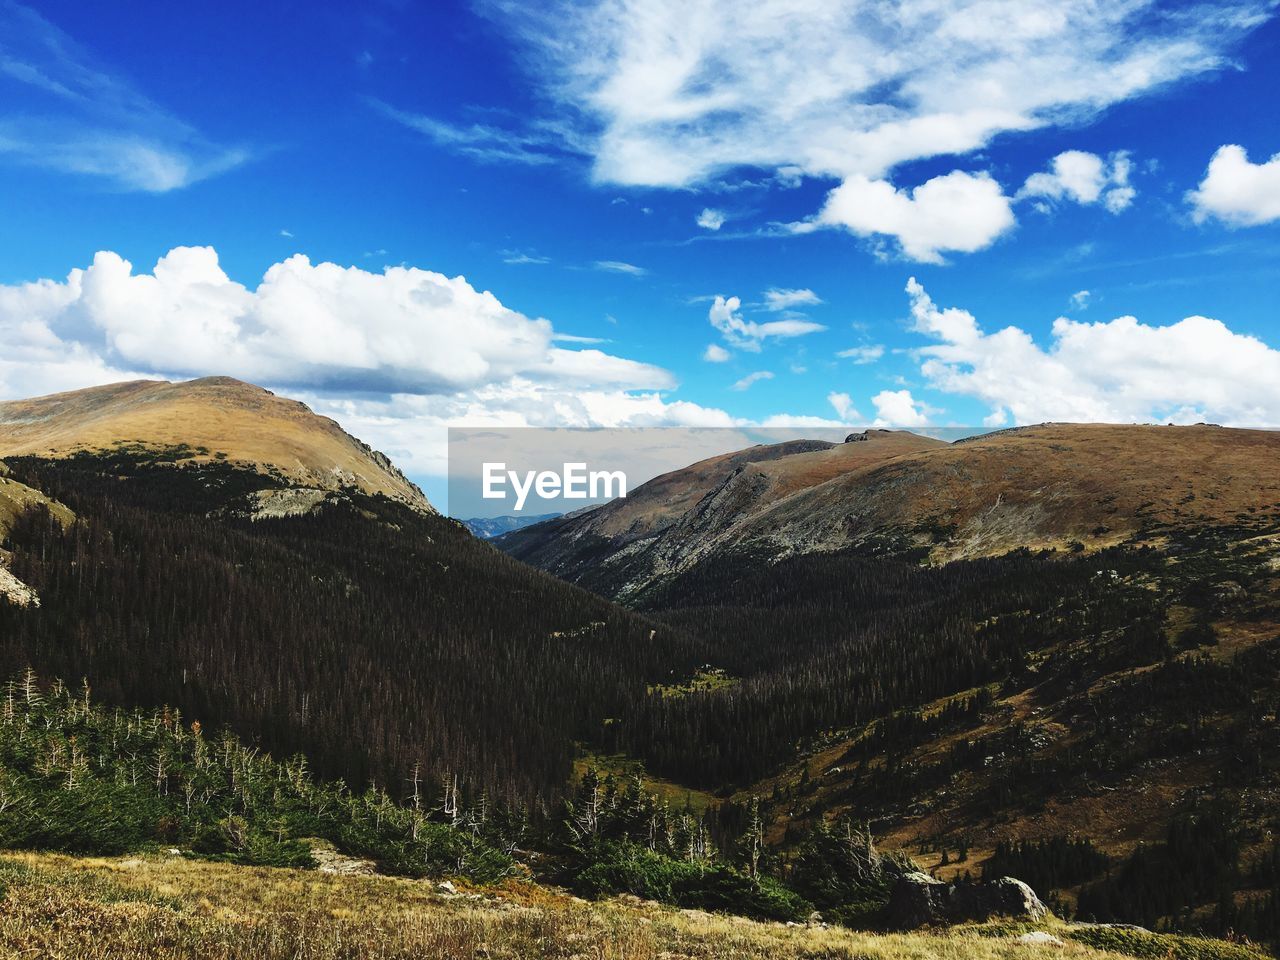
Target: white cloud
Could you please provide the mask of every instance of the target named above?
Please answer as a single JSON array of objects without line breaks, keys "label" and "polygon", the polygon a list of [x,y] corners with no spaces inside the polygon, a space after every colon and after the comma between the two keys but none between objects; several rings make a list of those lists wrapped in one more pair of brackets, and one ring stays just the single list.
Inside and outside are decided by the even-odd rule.
[{"label": "white cloud", "polygon": [[745,376],[731,385],[730,389],[737,391],[744,391],[748,389],[756,383],[761,381],[774,379],[775,373],[768,371],[755,371]]},{"label": "white cloud", "polygon": [[129,263],[114,253],[100,252],[88,268],[72,270],[65,279],[0,286],[0,398],[24,397],[143,377],[236,376],[299,398],[393,458],[414,477],[444,474],[447,427],[483,425],[565,427],[677,426],[722,427],[754,425],[723,410],[669,397],[675,380],[666,370],[594,349],[564,349],[554,343],[592,340],[555,332],[549,321],[521,315],[463,279],[414,268],[390,267],[376,273],[295,256],[271,267],[255,290],[227,278],[211,248],[175,248],[148,273],[136,274]]},{"label": "white cloud", "polygon": [[817,429],[840,429],[846,426],[844,421],[812,415],[775,414],[767,417],[760,421],[759,426],[764,428],[806,430]]},{"label": "white cloud", "polygon": [[709,320],[731,346],[752,352],[759,352],[763,342],[769,339],[792,338],[824,330],[826,326],[798,317],[788,317],[763,323],[745,320],[741,314],[741,302],[737,296],[727,298],[717,295],[709,310]]},{"label": "white cloud", "polygon": [[882,345],[867,345],[847,349],[837,352],[836,356],[845,359],[851,359],[856,364],[863,365],[872,363],[882,358],[886,348]]},{"label": "white cloud", "polygon": [[1257,164],[1251,163],[1244,148],[1238,145],[1224,145],[1216,151],[1198,188],[1187,194],[1187,201],[1192,205],[1194,218],[1198,223],[1213,217],[1233,226],[1253,226],[1280,220],[1280,154],[1273,155],[1268,162]]},{"label": "white cloud", "polygon": [[437,145],[485,163],[513,163],[534,166],[550,164],[576,152],[570,145],[571,140],[564,129],[544,129],[514,130],[483,123],[451,124],[423,115],[402,110],[372,98],[369,103],[378,112],[401,125],[424,135]]},{"label": "white cloud", "polygon": [[541,382],[630,389],[670,389],[675,379],[665,370],[594,350],[569,350],[554,346],[552,324],[509,309],[490,293],[476,290],[464,279],[413,268],[389,267],[378,273],[294,256],[272,266],[254,291],[226,277],[212,248],[179,248],[160,258],[151,274],[135,274],[131,264],[112,252],[99,252],[89,268],[72,270],[66,280],[0,287],[0,331],[8,360],[14,350],[45,348],[56,354],[75,348],[113,368],[196,375],[214,372],[280,384],[331,385],[357,390],[429,394],[469,389],[522,377]]},{"label": "white cloud", "polygon": [[504,263],[512,265],[544,265],[550,262],[550,258],[533,254],[526,253],[518,250],[504,250],[502,253]]},{"label": "white cloud", "polygon": [[983,425],[990,428],[999,428],[1007,425],[1008,421],[1008,413],[1002,408],[998,408],[983,419]]},{"label": "white cloud", "polygon": [[594,265],[595,269],[606,272],[620,273],[638,277],[647,275],[648,269],[625,262],[609,260],[596,261]]},{"label": "white cloud", "polygon": [[1126,151],[1116,152],[1106,159],[1092,153],[1076,150],[1059,153],[1051,162],[1050,171],[1032,174],[1019,192],[1018,198],[1036,197],[1058,200],[1067,199],[1087,206],[1100,202],[1112,213],[1118,213],[1129,207],[1137,193],[1128,182],[1133,166]]},{"label": "white cloud", "polygon": [[1031,423],[1054,420],[1110,422],[1214,421],[1237,425],[1273,425],[1280,421],[1280,352],[1254,337],[1233,332],[1221,321],[1194,315],[1168,326],[1149,326],[1130,316],[1092,323],[1059,318],[1053,323],[1051,344],[1042,348],[1025,330],[1012,326],[989,334],[982,330],[973,314],[958,308],[939,309],[914,277],[907,286],[915,330],[937,342],[918,351],[923,359],[921,371],[933,389],[977,398],[988,405],[994,422]]},{"label": "white cloud", "polygon": [[[1161,0],[921,0],[904,4],[873,0],[711,0],[693,5],[677,0],[549,0],[538,5],[509,0],[482,0],[501,24],[525,46],[526,60],[541,81],[558,122],[572,129],[571,148],[590,157],[596,182],[670,188],[738,181],[745,167],[772,171],[760,182],[794,186],[803,176],[842,182],[822,212],[798,228],[844,227],[861,236],[885,239],[910,259],[938,263],[944,253],[981,251],[1013,226],[1007,201],[994,181],[960,171],[912,189],[894,189],[892,174],[907,162],[981,151],[998,136],[1083,123],[1107,108],[1230,65],[1238,41],[1274,14],[1273,0],[1193,1],[1175,9]],[[1111,170],[1115,180],[1095,201],[1118,213],[1135,197],[1122,160]]]},{"label": "white cloud", "polygon": [[555,0],[542,4],[489,0],[501,23],[528,45],[531,62],[549,92],[588,132],[597,180],[620,183],[679,187],[708,180],[736,167],[797,168],[809,175],[878,178],[907,160],[979,150],[998,134],[1073,122],[1168,83],[1224,66],[1235,41],[1272,12],[1266,0],[1188,4],[1172,15],[1156,0],[1103,4],[1088,0],[935,0],[891,5],[870,0],[717,0],[693,5],[677,0]]},{"label": "white cloud", "polygon": [[1071,294],[1070,301],[1071,308],[1078,311],[1082,311],[1088,308],[1092,295],[1090,290],[1083,289]]},{"label": "white cloud", "polygon": [[731,355],[728,350],[717,344],[709,344],[706,348],[702,356],[704,361],[715,363],[721,363],[726,362],[730,359]]},{"label": "white cloud", "polygon": [[877,413],[873,426],[908,428],[927,426],[929,422],[929,408],[915,400],[909,390],[904,389],[896,391],[884,390],[874,396],[872,401]]},{"label": "white cloud", "polygon": [[861,420],[861,414],[857,411],[849,394],[842,392],[830,392],[826,398],[836,412],[840,420],[846,424]]},{"label": "white cloud", "polygon": [[797,307],[819,305],[823,303],[820,297],[811,290],[806,288],[797,289],[777,288],[770,288],[764,292],[764,308],[772,312],[776,312],[793,309]]},{"label": "white cloud", "polygon": [[890,182],[853,174],[828,195],[825,205],[815,219],[792,227],[801,233],[821,226],[844,228],[859,236],[892,238],[905,258],[924,262],[943,263],[943,252],[972,252],[986,248],[1016,224],[1009,200],[998,183],[985,173],[973,174],[958,170],[930,180],[910,191],[897,190]]},{"label": "white cloud", "polygon": [[712,208],[704,208],[696,219],[697,225],[710,231],[718,231],[728,219],[724,211]]},{"label": "white cloud", "polygon": [[0,157],[60,172],[103,179],[123,190],[161,193],[180,188],[238,167],[250,158],[246,149],[220,147],[100,65],[70,37],[33,10],[15,2],[0,3],[0,99],[13,87],[12,97],[23,107],[0,121]]}]

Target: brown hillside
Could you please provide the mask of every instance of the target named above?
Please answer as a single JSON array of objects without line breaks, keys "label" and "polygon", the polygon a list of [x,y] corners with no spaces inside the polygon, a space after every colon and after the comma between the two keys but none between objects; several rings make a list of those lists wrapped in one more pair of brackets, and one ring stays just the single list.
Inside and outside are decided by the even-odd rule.
[{"label": "brown hillside", "polygon": [[905,432],[867,431],[863,440],[834,445],[805,441],[746,450],[701,462],[650,481],[629,496],[589,512],[537,525],[500,538],[499,545],[516,557],[616,598],[629,599],[663,578],[733,550],[771,557],[832,551],[868,543],[927,548],[932,562],[1003,554],[1016,548],[1094,550],[1172,526],[1219,525],[1280,508],[1280,432],[1230,429],[1206,425],[1183,427],[1120,425],[1051,424],[1005,431],[951,444]]},{"label": "brown hillside", "polygon": [[[846,474],[947,445],[941,441],[904,432],[869,430],[861,440],[839,444],[809,440],[763,445],[707,459],[650,480],[630,493],[596,509],[535,525],[499,538],[500,547],[515,556],[574,581],[580,574],[617,576],[639,587],[734,538],[736,531],[786,498]],[[605,568],[596,567],[602,543],[605,550]],[[591,586],[617,596],[601,582]]]},{"label": "brown hillside", "polygon": [[925,523],[935,531],[934,561],[1000,554],[1019,547],[1060,547],[1076,541],[1091,549],[1122,541],[1141,531],[1168,526],[1218,525],[1280,506],[1280,432],[1230,429],[1206,425],[1183,427],[1128,425],[1050,424],[1001,432],[850,471],[779,502],[740,531],[742,539],[762,539],[800,551],[833,549],[888,530],[915,530]]},{"label": "brown hillside", "polygon": [[82,452],[102,452],[129,445],[160,449],[184,446],[191,448],[190,462],[221,459],[280,474],[297,485],[330,490],[354,487],[367,493],[382,494],[424,510],[432,509],[421,492],[383,456],[343,431],[336,422],[315,414],[305,405],[231,378],[215,377],[184,382],[134,381],[0,404],[0,456],[34,456],[60,458]]}]

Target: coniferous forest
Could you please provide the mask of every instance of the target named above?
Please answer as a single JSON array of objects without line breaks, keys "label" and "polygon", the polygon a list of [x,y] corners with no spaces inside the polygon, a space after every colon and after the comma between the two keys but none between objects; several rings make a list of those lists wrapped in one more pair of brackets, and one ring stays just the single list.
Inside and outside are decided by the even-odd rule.
[{"label": "coniferous forest", "polygon": [[279,755],[305,750],[319,774],[393,787],[418,766],[433,782],[459,777],[469,789],[530,801],[557,792],[569,777],[575,742],[598,737],[604,719],[638,712],[648,683],[661,679],[676,664],[690,670],[702,654],[680,632],[646,620],[505,557],[445,518],[421,515],[388,500],[350,496],[314,515],[255,522],[222,512],[244,494],[265,485],[262,477],[218,464],[198,470],[96,457],[56,463],[10,460],[14,475],[68,505],[80,520],[65,530],[39,510],[18,520],[8,538],[13,573],[40,593],[38,609],[0,604],[0,669],[10,676],[30,665],[46,676],[89,677],[101,699],[121,705],[172,706],[211,725],[226,724]]},{"label": "coniferous forest", "polygon": [[[750,556],[691,568],[629,611],[506,557],[453,522],[377,497],[337,494],[306,515],[254,520],[240,508],[247,494],[285,480],[219,463],[179,466],[176,452],[9,460],[14,477],[69,506],[78,519],[67,526],[39,507],[17,518],[4,542],[15,575],[39,592],[40,606],[0,605],[0,667],[9,677],[5,844],[108,851],[161,842],[244,863],[308,863],[308,836],[397,872],[504,876],[532,849],[537,875],[593,896],[623,892],[666,902],[789,920],[816,908],[842,922],[874,926],[894,880],[922,855],[961,878],[1024,876],[1065,916],[1275,938],[1274,791],[1280,754],[1275,724],[1280,687],[1280,611],[1266,564],[1245,545],[1272,534],[1273,521],[1253,516],[1230,528],[1162,532],[1162,549],[1137,544],[1078,556],[1027,551],[930,568],[909,552],[880,550],[763,562]],[[1047,803],[1119,790],[1144,771],[1195,767],[1195,794],[1166,815],[1165,832],[1127,852],[1112,852],[1088,834],[1032,834],[992,843],[991,824],[1031,822]],[[678,787],[660,800],[637,778],[573,765],[583,755],[630,758]],[[875,844],[923,821],[908,849],[884,857]],[[1253,623],[1251,642],[1223,645],[1216,623]],[[716,796],[710,805],[678,801],[678,788]],[[68,824],[87,816],[102,829],[81,834]],[[45,716],[45,735],[32,736],[30,717]]]}]

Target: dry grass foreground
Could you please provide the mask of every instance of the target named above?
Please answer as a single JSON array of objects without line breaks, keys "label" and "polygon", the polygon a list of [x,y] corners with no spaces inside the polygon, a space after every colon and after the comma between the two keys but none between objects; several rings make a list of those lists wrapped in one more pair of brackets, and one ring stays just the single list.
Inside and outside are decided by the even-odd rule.
[{"label": "dry grass foreground", "polygon": [[1047,957],[1104,959],[1123,956],[1171,957],[1177,960],[1259,960],[1266,955],[1247,945],[1152,935],[1132,940],[1120,931],[1098,931],[1125,953],[1093,948],[1073,938],[1083,934],[1050,920],[1027,943],[1030,928],[992,925],[899,935],[884,935],[751,921],[636,902],[588,903],[523,882],[488,891],[451,890],[428,882],[281,869],[250,868],[160,856],[108,859],[14,852],[0,857],[0,957],[74,958],[78,960],[193,958],[204,960],[328,960],[332,958],[459,958],[561,958],[567,960],[641,960],[805,958],[829,960],[985,960]]}]

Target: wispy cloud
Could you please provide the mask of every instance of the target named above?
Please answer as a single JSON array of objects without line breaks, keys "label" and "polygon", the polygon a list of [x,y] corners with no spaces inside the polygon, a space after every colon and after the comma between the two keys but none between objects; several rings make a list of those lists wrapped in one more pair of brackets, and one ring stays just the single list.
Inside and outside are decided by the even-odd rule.
[{"label": "wispy cloud", "polygon": [[575,138],[569,130],[561,126],[517,125],[506,127],[488,123],[455,124],[425,115],[403,110],[375,98],[368,101],[375,110],[390,119],[425,136],[439,146],[486,163],[512,163],[537,166],[551,164],[576,155],[578,151],[572,145]]},{"label": "wispy cloud", "polygon": [[761,322],[745,319],[742,315],[742,304],[738,297],[715,296],[708,313],[708,320],[731,346],[750,352],[759,352],[764,342],[771,339],[787,339],[826,330],[825,326],[807,319],[800,315],[789,315],[780,319]]},{"label": "wispy cloud", "polygon": [[167,192],[231,170],[249,160],[249,150],[217,145],[103,66],[68,35],[34,11],[11,0],[0,0],[0,84],[17,86],[25,110],[0,120],[0,157],[56,171],[102,179],[119,189],[149,192]]},{"label": "wispy cloud", "polygon": [[1177,80],[1229,66],[1236,42],[1275,13],[1272,0],[1194,0],[1172,8],[1160,0],[1102,4],[1089,0],[1025,0],[1014,5],[978,0],[917,4],[814,0],[762,4],[756,0],[716,0],[692,5],[661,0],[548,0],[540,4],[484,0],[500,12],[502,25],[524,43],[526,56],[568,118],[590,133],[589,143],[599,181],[673,187],[723,181],[751,166],[796,180],[802,176],[882,178],[904,162],[979,150],[999,135],[1073,122]]},{"label": "wispy cloud", "polygon": [[768,371],[755,371],[745,376],[731,385],[730,389],[741,392],[747,390],[756,383],[761,381],[775,379],[775,373]]},{"label": "wispy cloud", "polygon": [[543,265],[550,262],[550,258],[515,250],[503,250],[503,263],[515,265]]},{"label": "wispy cloud", "polygon": [[839,351],[836,356],[843,359],[850,359],[856,364],[863,365],[872,363],[882,358],[885,352],[885,346],[877,344],[855,347]]},{"label": "wispy cloud", "polygon": [[776,288],[770,288],[764,292],[764,303],[765,309],[775,312],[793,309],[797,307],[819,305],[823,303],[822,299],[812,290],[805,288],[798,289]]},{"label": "wispy cloud", "polygon": [[594,262],[594,268],[600,271],[618,273],[639,277],[647,275],[649,271],[645,268],[627,262],[610,260],[599,260]]}]

